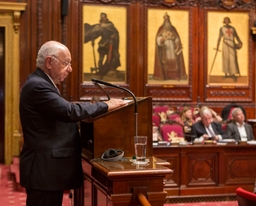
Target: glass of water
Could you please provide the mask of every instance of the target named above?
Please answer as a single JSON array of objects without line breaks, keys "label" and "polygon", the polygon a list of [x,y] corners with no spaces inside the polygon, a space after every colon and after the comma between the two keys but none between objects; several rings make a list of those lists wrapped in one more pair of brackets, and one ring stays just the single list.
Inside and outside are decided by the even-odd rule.
[{"label": "glass of water", "polygon": [[140,163],[145,163],[146,158],[146,154],[147,140],[147,136],[134,136],[134,142],[135,150],[136,162],[138,163],[142,162]]}]

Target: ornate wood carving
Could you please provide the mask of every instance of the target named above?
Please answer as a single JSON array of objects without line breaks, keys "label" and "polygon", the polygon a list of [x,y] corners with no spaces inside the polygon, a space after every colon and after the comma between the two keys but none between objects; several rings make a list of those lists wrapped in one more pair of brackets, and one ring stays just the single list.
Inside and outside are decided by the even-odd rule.
[{"label": "ornate wood carving", "polygon": [[162,6],[170,8],[171,7],[192,7],[190,6],[194,7],[197,6],[198,2],[197,0],[186,0],[188,1],[184,0],[145,0],[145,2],[144,3],[149,5],[153,5]]},{"label": "ornate wood carving", "polygon": [[137,0],[83,0],[80,2],[84,3],[82,2],[86,3],[84,2],[91,3],[96,3],[111,4],[119,4],[124,3],[126,4],[133,3]]},{"label": "ornate wood carving", "polygon": [[19,32],[20,22],[20,17],[21,11],[24,11],[26,6],[26,3],[14,3],[0,2],[0,13],[8,13],[12,12],[13,14],[13,25],[15,33],[17,33]]},{"label": "ornate wood carving", "polygon": [[255,156],[251,155],[239,155],[233,154],[228,156],[228,166],[227,164],[228,173],[227,184],[231,184],[235,182],[238,183],[242,178],[242,180],[245,179],[245,175],[249,178],[254,179],[252,178],[256,176],[256,160]]},{"label": "ornate wood carving", "polygon": [[43,22],[42,11],[42,0],[37,0],[37,48],[38,46],[37,51],[38,51],[40,47],[43,43],[42,41],[43,33],[43,24],[42,20]]},{"label": "ornate wood carving", "polygon": [[189,172],[187,173],[188,177],[188,186],[197,185],[216,185],[218,184],[217,175],[217,171],[216,167],[217,161],[217,153],[201,154],[192,154],[190,153],[188,158],[189,164]]},{"label": "ornate wood carving", "polygon": [[245,10],[254,9],[255,5],[255,3],[254,1],[242,0],[207,0],[208,1],[203,0],[199,0],[200,2],[200,7],[209,8],[220,9],[231,10],[236,9],[241,10]]}]

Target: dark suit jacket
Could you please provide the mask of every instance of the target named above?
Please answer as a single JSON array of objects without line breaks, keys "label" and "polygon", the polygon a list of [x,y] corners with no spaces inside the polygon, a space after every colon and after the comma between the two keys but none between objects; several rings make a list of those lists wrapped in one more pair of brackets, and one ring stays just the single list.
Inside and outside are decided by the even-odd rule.
[{"label": "dark suit jacket", "polygon": [[[201,120],[197,122],[192,125],[191,131],[191,135],[192,135],[196,138],[198,138],[205,134],[208,134]],[[221,124],[216,122],[212,122],[211,124],[212,128],[214,131],[215,135],[221,135],[223,140],[224,139],[227,137],[222,128]]]},{"label": "dark suit jacket", "polygon": [[[237,126],[235,122],[234,121],[230,123],[229,123],[226,128],[226,133],[228,137],[228,138],[232,138],[238,141],[242,140],[241,139],[239,131]],[[253,140],[254,140],[253,130],[252,129],[251,125],[250,125],[247,123],[244,124],[244,125],[247,136],[248,141]]]},{"label": "dark suit jacket", "polygon": [[20,97],[20,117],[23,131],[24,143],[21,153],[20,162],[20,184],[26,188],[42,190],[62,190],[76,188],[82,186],[83,180],[81,161],[81,145],[79,132],[76,122],[90,116],[95,116],[107,112],[108,108],[107,104],[100,102],[95,104],[85,103],[70,103],[60,96],[58,91],[46,74],[40,69],[36,69],[28,78],[22,89]]}]

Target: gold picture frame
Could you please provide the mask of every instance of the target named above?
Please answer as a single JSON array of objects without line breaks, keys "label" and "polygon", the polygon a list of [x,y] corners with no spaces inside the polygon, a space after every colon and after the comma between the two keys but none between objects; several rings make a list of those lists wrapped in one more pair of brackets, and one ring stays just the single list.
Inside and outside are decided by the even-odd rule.
[{"label": "gold picture frame", "polygon": [[[147,83],[150,84],[164,85],[168,84],[175,85],[188,85],[190,72],[189,66],[190,54],[189,42],[190,40],[189,35],[190,31],[189,24],[189,15],[190,15],[188,10],[177,10],[163,9],[149,8],[147,11],[147,17],[148,21],[147,30],[148,35],[147,42],[148,47],[147,54],[147,60],[148,70]],[[171,24],[171,29],[164,29],[164,22],[168,22],[169,20]],[[169,50],[172,57],[168,58],[167,50]],[[168,48],[168,43],[173,44]],[[164,52],[163,50],[165,46],[166,50]],[[162,39],[166,39],[163,41],[166,43],[163,43]],[[163,31],[166,30],[167,32]]]},{"label": "gold picture frame", "polygon": [[87,4],[82,6],[82,26],[83,30],[82,41],[82,78],[83,82],[91,81],[92,78],[100,79],[111,82],[126,83],[127,57],[126,55],[127,51],[127,7],[117,6],[87,5]]},{"label": "gold picture frame", "polygon": [[[207,26],[207,84],[210,86],[226,86],[230,85],[235,86],[248,86],[249,82],[249,39],[250,32],[249,25],[249,12],[229,12],[211,11],[206,12]],[[243,57],[248,57],[248,58],[241,58]]]}]

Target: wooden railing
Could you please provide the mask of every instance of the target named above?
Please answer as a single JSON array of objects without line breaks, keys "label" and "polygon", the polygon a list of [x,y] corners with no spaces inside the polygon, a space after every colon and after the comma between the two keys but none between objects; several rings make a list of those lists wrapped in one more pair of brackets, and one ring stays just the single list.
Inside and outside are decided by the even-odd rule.
[{"label": "wooden railing", "polygon": [[137,196],[139,204],[141,206],[151,206],[151,205],[148,200],[144,195],[145,194],[140,193],[139,192]]}]

